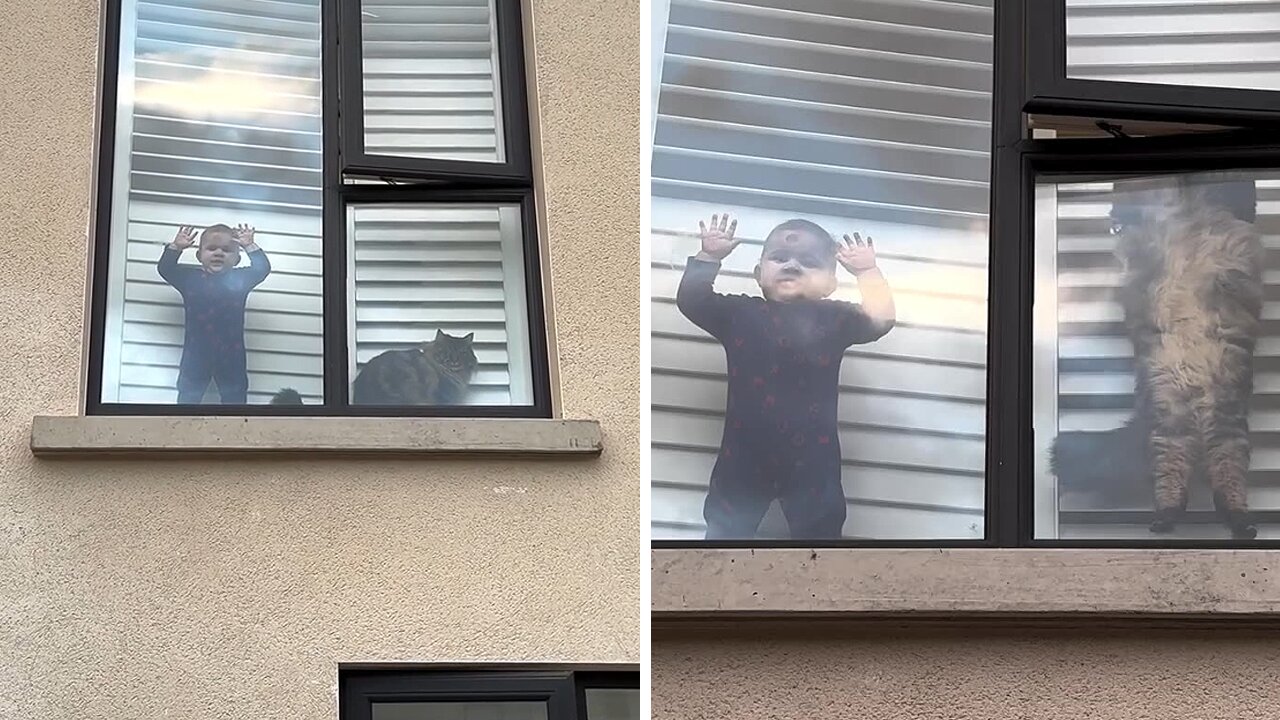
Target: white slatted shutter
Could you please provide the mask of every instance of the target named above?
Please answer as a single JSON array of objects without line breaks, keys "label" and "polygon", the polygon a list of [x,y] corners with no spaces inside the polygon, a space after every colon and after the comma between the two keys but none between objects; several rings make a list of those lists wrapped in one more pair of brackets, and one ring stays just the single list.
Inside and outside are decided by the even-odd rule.
[{"label": "white slatted shutter", "polygon": [[[805,0],[784,4],[767,0],[672,0],[654,145],[652,226],[653,302],[653,533],[656,538],[702,537],[702,503],[722,431],[725,388],[723,349],[680,314],[673,301],[685,259],[697,251],[696,224],[715,212],[732,211],[746,240],[725,263],[715,288],[721,293],[759,293],[751,274],[767,230],[789,217],[811,218],[835,234],[858,231],[875,237],[885,273],[894,289],[900,323],[886,338],[851,348],[843,362],[839,414],[849,515],[845,535],[884,538],[974,538],[983,535],[987,230],[991,92],[992,12],[990,1],[880,0]],[[858,299],[853,280],[841,269],[840,298]],[[761,535],[777,534],[776,518],[768,518]]]},{"label": "white slatted shutter", "polygon": [[356,206],[350,212],[348,235],[353,245],[351,283],[355,298],[354,326],[348,340],[356,355],[349,371],[352,378],[365,363],[383,351],[411,347],[434,338],[437,329],[458,337],[474,332],[473,346],[479,363],[465,403],[472,405],[532,404],[532,394],[518,207],[396,205],[392,206]]},{"label": "white slatted shutter", "polygon": [[503,162],[505,150],[498,121],[500,117],[495,30],[491,0],[362,0],[365,149],[370,154],[491,162]]},{"label": "white slatted shutter", "polygon": [[1181,85],[1280,90],[1280,2],[1261,0],[1067,0],[1067,76],[1077,78]]}]

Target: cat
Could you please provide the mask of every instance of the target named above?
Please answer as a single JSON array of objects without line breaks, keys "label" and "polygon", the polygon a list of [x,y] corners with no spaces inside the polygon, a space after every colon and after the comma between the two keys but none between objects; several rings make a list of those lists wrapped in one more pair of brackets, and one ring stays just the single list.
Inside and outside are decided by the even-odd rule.
[{"label": "cat", "polygon": [[1125,272],[1117,295],[1124,310],[1124,324],[1135,351],[1135,405],[1132,419],[1119,429],[1097,432],[1064,432],[1055,439],[1050,460],[1061,491],[1089,491],[1123,503],[1140,486],[1154,494],[1153,533],[1171,532],[1186,507],[1190,480],[1200,477],[1207,479],[1217,509],[1235,539],[1253,539],[1257,531],[1248,518],[1246,477],[1251,457],[1247,407],[1253,389],[1253,354],[1261,328],[1263,247],[1255,227],[1257,190],[1251,181],[1222,182],[1211,179],[1170,178],[1116,183],[1124,198],[1112,207],[1113,231],[1119,236],[1116,251]]},{"label": "cat", "polygon": [[1104,431],[1065,431],[1056,437],[1049,454],[1050,472],[1058,478],[1058,497],[1082,496],[1090,507],[1117,508],[1150,507],[1153,488],[1147,454],[1143,449],[1146,441],[1136,418],[1132,418],[1121,427]]},{"label": "cat", "polygon": [[278,405],[303,405],[302,397],[298,391],[292,388],[284,388],[276,393],[271,400],[269,404]]},{"label": "cat", "polygon": [[[367,362],[352,383],[352,405],[422,406],[461,404],[465,399],[478,362],[473,349],[474,332],[463,336],[453,336],[438,330],[435,339],[409,349],[384,351]],[[302,405],[301,396],[292,388],[284,388],[273,397],[271,404],[284,405]]]},{"label": "cat", "polygon": [[390,350],[379,354],[366,363],[352,385],[352,405],[454,405],[462,403],[477,365],[473,347],[473,332],[459,338],[438,330],[435,339],[408,350]]}]

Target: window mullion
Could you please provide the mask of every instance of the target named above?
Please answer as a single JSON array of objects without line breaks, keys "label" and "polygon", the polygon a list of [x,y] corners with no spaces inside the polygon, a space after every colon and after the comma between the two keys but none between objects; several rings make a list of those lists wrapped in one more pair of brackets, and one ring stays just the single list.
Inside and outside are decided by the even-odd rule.
[{"label": "window mullion", "polygon": [[324,400],[326,408],[338,414],[346,414],[348,407],[347,397],[346,294],[345,206],[342,194],[341,160],[342,154],[342,54],[339,31],[342,0],[322,0],[322,67],[323,161],[322,172],[323,194],[323,313]]}]

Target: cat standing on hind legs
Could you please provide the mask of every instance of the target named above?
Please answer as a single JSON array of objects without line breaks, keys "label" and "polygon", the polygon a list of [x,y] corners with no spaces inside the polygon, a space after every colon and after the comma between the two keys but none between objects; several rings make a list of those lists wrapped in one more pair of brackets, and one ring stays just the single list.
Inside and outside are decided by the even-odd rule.
[{"label": "cat standing on hind legs", "polygon": [[1135,356],[1135,414],[1133,424],[1144,441],[1156,501],[1152,532],[1171,532],[1187,506],[1189,481],[1202,471],[1211,486],[1216,508],[1236,539],[1252,539],[1257,534],[1247,515],[1247,476],[1251,453],[1248,424],[1248,404],[1253,388],[1253,355],[1261,324],[1263,248],[1254,226],[1256,195],[1253,183],[1174,178],[1127,183],[1125,200],[1112,209],[1113,226],[1119,233],[1117,251],[1125,270],[1119,296]]}]

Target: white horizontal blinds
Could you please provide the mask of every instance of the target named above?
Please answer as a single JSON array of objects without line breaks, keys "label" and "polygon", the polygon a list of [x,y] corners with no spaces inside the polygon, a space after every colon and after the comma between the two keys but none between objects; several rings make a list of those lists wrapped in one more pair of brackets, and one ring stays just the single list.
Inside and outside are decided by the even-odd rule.
[{"label": "white horizontal blinds", "polygon": [[438,329],[454,337],[474,333],[473,346],[479,363],[464,404],[473,405],[531,404],[531,397],[522,256],[518,210],[502,206],[466,205],[460,206],[374,205],[350,207],[348,224],[353,263],[354,312],[351,316],[354,355],[351,378],[380,352],[409,348],[434,339]]},{"label": "white horizontal blinds", "polygon": [[362,0],[365,150],[372,154],[490,162],[503,162],[505,154],[500,123],[496,31],[493,0]]},{"label": "white horizontal blinds", "polygon": [[[1111,183],[1059,184],[1057,217],[1058,247],[1058,430],[1104,430],[1121,425],[1131,416],[1134,386],[1132,346],[1122,328],[1123,311],[1116,298],[1121,274],[1113,253],[1115,239],[1110,234]],[[1267,251],[1264,279],[1266,283],[1262,336],[1255,354],[1255,386],[1250,415],[1253,449],[1249,496],[1251,509],[1280,511],[1280,262],[1280,180],[1271,173],[1258,180],[1258,227]],[[1060,531],[1064,537],[1149,537],[1148,522],[1117,523],[1114,511],[1151,510],[1149,501],[1138,507],[1100,507],[1088,497],[1064,498]],[[1179,537],[1226,537],[1226,531],[1212,515],[1194,515],[1179,527]],[[1192,485],[1191,510],[1210,510],[1213,502],[1202,481]],[[1261,524],[1259,537],[1280,537],[1274,525]]]},{"label": "white horizontal blinds", "polygon": [[667,23],[671,4],[670,0],[652,0],[650,4],[650,73],[650,86],[649,90],[650,102],[646,131],[648,140],[653,140],[661,82],[661,73],[667,31]]},{"label": "white horizontal blinds", "polygon": [[1067,71],[1068,77],[1149,83],[1280,90],[1280,2],[1261,0],[1067,0]]},{"label": "white horizontal blinds", "polygon": [[[117,172],[109,288],[113,306],[108,313],[104,400],[134,403],[173,403],[183,336],[183,315],[179,294],[159,277],[154,264],[179,225],[252,224],[273,265],[272,275],[250,295],[246,317],[246,344],[251,403],[265,402],[281,387],[296,387],[309,402],[319,402],[322,383],[321,334],[321,184],[319,0],[142,0],[126,4],[123,22],[132,46],[121,58],[122,97],[132,97],[132,106],[122,106],[117,143]],[[194,250],[187,250],[182,261],[194,264]]]},{"label": "white horizontal blinds", "polygon": [[[738,235],[747,239],[726,262],[715,287],[721,293],[759,293],[751,274],[768,229],[791,216],[812,219],[836,234],[856,231],[874,236],[885,273],[895,290],[899,324],[884,340],[851,348],[842,367],[839,417],[849,515],[846,536],[980,538],[983,527],[987,228],[991,90],[992,12],[990,2],[802,0],[798,2],[672,0],[653,156],[653,535],[659,538],[702,537],[702,504],[723,427],[725,385],[723,349],[679,314],[673,300],[686,257],[697,252],[697,220],[728,210],[740,219]],[[854,281],[841,269],[841,297],[857,300]],[[785,532],[771,515],[760,535]]]}]

